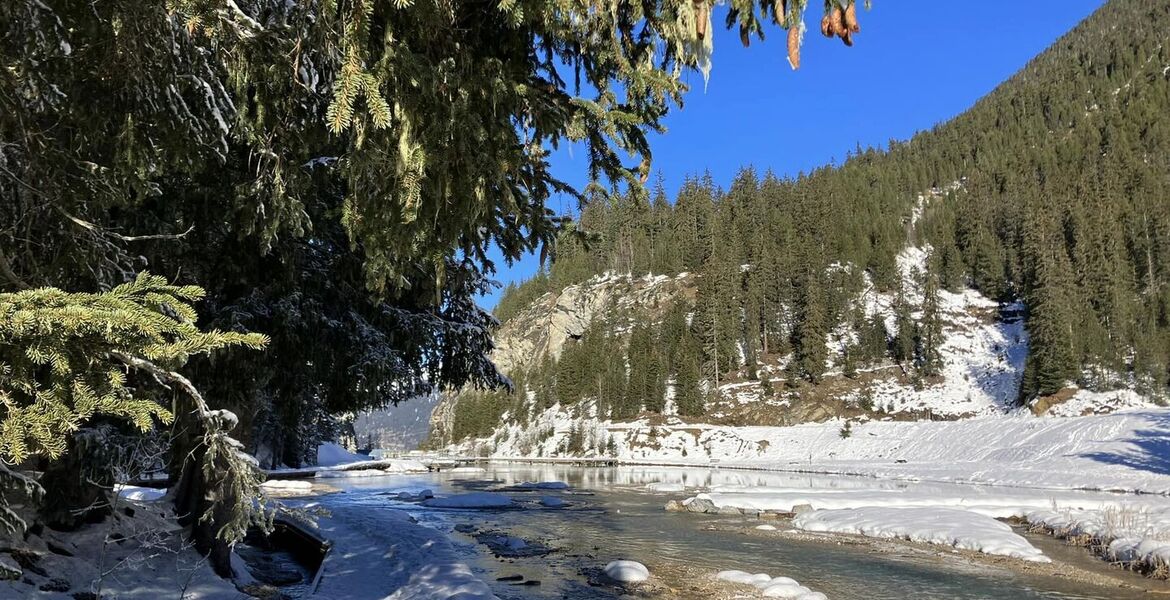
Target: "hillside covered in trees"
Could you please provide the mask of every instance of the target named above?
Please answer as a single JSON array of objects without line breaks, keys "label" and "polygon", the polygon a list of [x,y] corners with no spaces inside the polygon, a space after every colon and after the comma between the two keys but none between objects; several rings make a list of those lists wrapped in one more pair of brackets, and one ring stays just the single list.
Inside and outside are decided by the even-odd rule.
[{"label": "hillside covered in trees", "polygon": [[[679,415],[702,416],[710,391],[729,379],[759,380],[764,388],[814,389],[831,372],[848,377],[879,365],[896,365],[917,388],[939,376],[941,335],[940,293],[974,290],[1014,314],[1022,306],[1029,350],[1014,403],[1023,404],[1073,386],[1091,390],[1130,389],[1157,401],[1170,391],[1170,129],[1164,117],[1170,110],[1170,5],[1132,0],[1109,3],[965,113],[906,142],[890,142],[888,149],[857,149],[842,163],[788,179],[746,167],[724,190],[707,176],[689,178],[672,199],[659,186],[647,196],[634,194],[586,203],[573,230],[561,234],[552,266],[520,285],[509,285],[495,312],[504,325],[546,295],[606,273],[632,276],[690,274],[696,292],[651,315],[620,309],[601,315],[557,356],[537,356],[508,368],[517,392],[464,392],[455,403],[453,439],[490,434],[500,418],[523,423],[531,411],[593,399],[601,416],[619,420],[662,411],[668,398]],[[891,320],[864,310],[864,295],[876,292],[891,297]],[[899,268],[899,255],[910,246],[924,249],[925,259],[910,274]]]}]

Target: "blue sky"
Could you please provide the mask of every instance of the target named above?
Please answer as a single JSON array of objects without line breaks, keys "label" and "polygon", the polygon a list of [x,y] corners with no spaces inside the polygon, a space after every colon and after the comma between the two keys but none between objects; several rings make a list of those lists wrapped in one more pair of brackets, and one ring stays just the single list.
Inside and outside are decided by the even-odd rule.
[{"label": "blue sky", "polygon": [[[743,49],[736,32],[722,29],[723,9],[716,9],[713,67],[705,92],[700,74],[691,72],[685,105],[666,118],[667,134],[653,137],[654,170],[662,175],[671,198],[685,176],[710,171],[717,185],[726,187],[740,167],[748,165],[782,174],[794,174],[842,159],[855,147],[884,146],[892,139],[903,140],[963,112],[1103,4],[1103,0],[1035,0],[1024,3],[997,1],[948,2],[916,0],[874,0],[873,10],[859,14],[862,29],[853,48],[819,36],[820,3],[812,0],[806,19],[809,26],[799,72],[787,65],[783,32],[773,25],[766,30],[767,39]],[[562,150],[552,158],[556,174],[581,187],[586,183],[586,161],[583,155]],[[530,257],[510,266],[499,261],[496,279],[502,283],[525,280],[537,271],[538,259]],[[554,211],[576,210],[575,199],[553,199]],[[500,291],[480,299],[485,308],[495,307]]]}]

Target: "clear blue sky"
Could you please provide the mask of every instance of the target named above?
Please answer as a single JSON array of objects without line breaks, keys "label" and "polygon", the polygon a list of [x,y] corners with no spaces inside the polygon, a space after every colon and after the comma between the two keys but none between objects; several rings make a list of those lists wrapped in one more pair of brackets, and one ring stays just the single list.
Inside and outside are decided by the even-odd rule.
[{"label": "clear blue sky", "polygon": [[[700,74],[689,74],[691,88],[683,107],[666,118],[667,134],[654,137],[654,171],[662,173],[671,198],[685,176],[709,170],[718,186],[727,187],[740,167],[748,165],[782,174],[794,174],[842,159],[854,147],[884,146],[892,139],[903,140],[963,112],[1104,3],[1100,0],[1034,0],[1030,2],[945,2],[918,0],[873,0],[873,10],[859,14],[862,29],[853,48],[819,36],[820,2],[810,2],[801,70],[793,72],[787,64],[783,31],[773,26],[766,30],[767,39],[743,49],[736,32],[722,29],[724,9],[717,9],[712,73],[705,92]],[[580,187],[586,183],[586,161],[582,154],[560,151],[552,161],[557,174]],[[510,266],[498,261],[500,283],[525,280],[536,272],[538,260],[532,256]],[[577,209],[575,199],[553,199],[552,208],[561,212]],[[495,307],[499,291],[481,299],[483,307]]]}]

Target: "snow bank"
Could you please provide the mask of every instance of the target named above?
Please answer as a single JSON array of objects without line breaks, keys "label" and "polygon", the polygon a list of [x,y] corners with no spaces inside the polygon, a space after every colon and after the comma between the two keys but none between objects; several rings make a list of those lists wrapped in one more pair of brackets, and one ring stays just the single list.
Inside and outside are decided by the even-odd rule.
[{"label": "snow bank", "polygon": [[[1107,560],[1138,563],[1142,569],[1170,565],[1170,504],[1164,496],[1119,494],[1087,491],[995,487],[923,482],[911,484],[873,479],[852,479],[774,474],[769,477],[741,475],[742,483],[712,483],[709,493],[700,493],[681,502],[686,510],[716,513],[732,511],[789,513],[800,512],[793,523],[802,529],[910,539],[1032,560],[1030,546],[1016,545],[1026,541],[1010,533],[1010,528],[996,519],[1019,518],[1046,529],[1059,538],[1096,542],[1095,546],[1113,546],[1102,554]],[[782,484],[801,481],[804,487]]]},{"label": "snow bank", "polygon": [[312,489],[312,482],[304,480],[267,480],[260,485],[263,490],[284,493],[309,493]]},{"label": "snow bank", "polygon": [[1049,409],[1047,414],[1053,416],[1074,417],[1093,414],[1103,414],[1129,408],[1142,408],[1149,405],[1149,400],[1134,392],[1126,389],[1108,392],[1095,392],[1079,388],[1070,399]]},{"label": "snow bank", "polygon": [[372,460],[368,455],[352,453],[335,443],[324,443],[318,446],[317,457],[317,465],[322,466],[334,466]]},{"label": "snow bank", "polygon": [[502,494],[487,492],[475,492],[425,500],[422,504],[429,507],[442,508],[480,509],[487,508],[509,508],[515,505],[511,497]]},{"label": "snow bank", "polygon": [[142,502],[154,501],[163,497],[166,493],[167,489],[158,489],[142,487],[130,485],[119,484],[115,486],[115,490],[119,497],[124,499]]},{"label": "snow bank", "polygon": [[350,469],[346,470],[331,470],[317,471],[316,478],[345,478],[368,477],[376,477],[385,476],[389,473],[380,469]]},{"label": "snow bank", "polygon": [[754,587],[761,591],[763,597],[776,598],[788,598],[798,600],[827,600],[826,596],[819,592],[815,592],[788,577],[772,577],[766,573],[751,574],[736,570],[727,570],[716,573],[716,579]]},{"label": "snow bank", "polygon": [[795,518],[793,526],[807,531],[845,533],[882,538],[897,538],[1016,558],[1036,562],[1051,562],[1042,553],[1006,524],[987,516],[966,510],[934,507],[908,508],[869,507],[849,510],[821,510],[804,513]]},{"label": "snow bank", "polygon": [[1140,504],[1129,502],[1102,507],[1096,510],[1075,509],[1051,510],[1037,510],[1026,513],[1026,518],[1031,525],[1045,528],[1058,537],[1083,541],[1094,540],[1105,543],[1102,553],[1107,560],[1156,568],[1170,565],[1170,505]]},{"label": "snow bank", "polygon": [[649,570],[642,563],[629,560],[617,560],[609,563],[603,568],[604,572],[609,578],[619,582],[632,583],[642,582],[648,580],[650,575]]},{"label": "snow bank", "polygon": [[476,467],[464,466],[450,469],[448,472],[454,474],[477,474],[484,473],[487,471],[481,467]]},{"label": "snow bank", "polygon": [[422,463],[416,460],[406,459],[382,459],[377,462],[387,473],[397,474],[402,473],[418,473],[427,472],[428,468]]}]

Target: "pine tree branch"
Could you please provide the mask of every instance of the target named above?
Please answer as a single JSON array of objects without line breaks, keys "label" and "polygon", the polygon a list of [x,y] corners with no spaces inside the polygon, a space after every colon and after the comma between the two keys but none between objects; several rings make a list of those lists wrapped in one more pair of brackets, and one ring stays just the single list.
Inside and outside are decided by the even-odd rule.
[{"label": "pine tree branch", "polygon": [[184,376],[176,372],[167,370],[148,360],[136,357],[121,351],[111,351],[109,355],[128,366],[148,373],[160,380],[175,384],[194,400],[197,412],[202,419],[210,416],[210,412],[204,399],[196,387]]},{"label": "pine tree branch", "polygon": [[153,234],[137,236],[128,236],[107,230],[91,222],[82,219],[73,215],[58,207],[56,207],[59,212],[68,219],[76,224],[89,231],[105,236],[111,237],[124,242],[134,242],[154,240],[177,240],[182,239],[194,230],[194,225],[190,226],[186,231],[178,234]]}]

